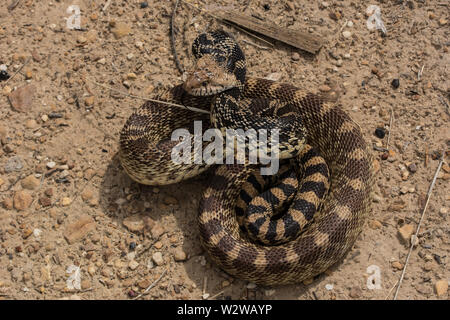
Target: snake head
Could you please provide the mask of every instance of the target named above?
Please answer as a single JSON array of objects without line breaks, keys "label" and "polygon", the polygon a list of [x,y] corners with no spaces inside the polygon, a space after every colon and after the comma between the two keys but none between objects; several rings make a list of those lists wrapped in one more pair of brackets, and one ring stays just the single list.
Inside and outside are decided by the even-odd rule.
[{"label": "snake head", "polygon": [[238,86],[241,84],[236,78],[234,74],[227,71],[226,67],[219,62],[210,55],[206,55],[198,59],[192,71],[188,72],[188,76],[182,87],[190,94],[197,96],[204,96],[217,94]]}]

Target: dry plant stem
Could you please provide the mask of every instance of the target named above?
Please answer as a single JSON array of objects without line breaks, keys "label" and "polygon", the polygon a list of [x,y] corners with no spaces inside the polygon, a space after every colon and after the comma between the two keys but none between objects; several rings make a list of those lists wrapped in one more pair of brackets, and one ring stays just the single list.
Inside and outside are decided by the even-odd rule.
[{"label": "dry plant stem", "polygon": [[242,42],[249,44],[263,50],[270,50],[270,48],[269,47],[265,47],[257,44],[245,39],[242,39]]},{"label": "dry plant stem", "polygon": [[393,114],[393,110],[391,107],[390,118],[389,129],[387,141],[386,146],[387,151],[389,149],[390,135],[391,137],[392,125],[394,116]]},{"label": "dry plant stem", "polygon": [[224,290],[223,290],[218,293],[208,298],[207,300],[212,300],[218,297],[218,296],[223,294],[224,292]]},{"label": "dry plant stem", "polygon": [[397,280],[397,281],[389,291],[389,292],[385,298],[385,300],[387,300],[389,296],[390,296],[392,292],[395,288],[399,282],[399,280]]},{"label": "dry plant stem", "polygon": [[136,300],[147,293],[148,293],[148,291],[152,289],[164,276],[167,272],[167,268],[160,276],[158,279],[153,282],[150,286],[145,289],[146,290],[131,300]]},{"label": "dry plant stem", "polygon": [[9,81],[13,79],[23,68],[26,64],[27,65],[31,58],[28,58],[24,63],[10,78],[5,81],[7,82],[5,82],[3,87],[5,87]]},{"label": "dry plant stem", "polygon": [[184,109],[201,113],[209,114],[210,112],[208,111],[193,107],[182,105],[177,104],[159,100],[133,95],[127,93],[113,88],[100,83],[98,83],[94,81],[86,79],[86,81],[90,82],[96,85],[122,94],[126,96],[143,100],[147,101],[151,101],[157,103],[166,104],[166,105],[178,107]]},{"label": "dry plant stem", "polygon": [[431,184],[428,191],[427,195],[427,199],[420,219],[414,236],[414,240],[410,243],[410,247],[400,279],[394,296],[393,300],[396,300],[405,274],[407,265],[418,234],[420,229],[421,224],[428,206],[432,191],[436,181],[439,172],[442,166],[444,159],[445,152],[443,152],[440,162],[437,168]]},{"label": "dry plant stem", "polygon": [[176,0],[174,8],[172,13],[171,20],[170,29],[171,27],[171,43],[173,54],[177,69],[178,69],[181,74],[185,73],[184,72],[183,67],[182,67],[177,55],[175,40],[175,34],[174,36],[175,31],[174,29],[175,17],[179,1],[180,0]]},{"label": "dry plant stem", "polygon": [[206,291],[207,282],[207,278],[205,275],[203,283],[202,295],[205,295]]}]

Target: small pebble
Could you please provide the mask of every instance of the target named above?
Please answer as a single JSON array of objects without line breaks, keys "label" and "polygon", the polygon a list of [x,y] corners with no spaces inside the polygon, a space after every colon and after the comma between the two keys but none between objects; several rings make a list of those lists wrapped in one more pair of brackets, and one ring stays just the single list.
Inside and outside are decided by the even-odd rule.
[{"label": "small pebble", "polygon": [[14,208],[19,211],[25,210],[26,209],[31,205],[32,201],[32,197],[28,192],[20,190],[15,193],[13,201],[14,203]]},{"label": "small pebble", "polygon": [[127,24],[123,22],[119,22],[111,21],[110,24],[112,27],[111,31],[117,40],[128,35],[131,31],[131,27]]},{"label": "small pebble", "polygon": [[163,257],[161,252],[156,252],[152,255],[152,259],[155,263],[155,264],[159,266],[164,264],[164,262]]},{"label": "small pebble", "polygon": [[350,291],[349,296],[354,299],[360,298],[362,294],[362,290],[361,289],[357,287],[352,287]]},{"label": "small pebble", "polygon": [[131,289],[128,291],[128,296],[131,298],[133,298],[137,296],[137,293]]},{"label": "small pebble", "polygon": [[148,7],[148,2],[144,1],[146,2],[141,2],[140,4],[140,8],[143,9]]},{"label": "small pebble", "polygon": [[400,193],[401,194],[406,194],[410,191],[409,190],[407,186],[403,186],[402,188],[401,186]]},{"label": "small pebble", "polygon": [[131,270],[135,270],[139,265],[139,263],[134,260],[133,260],[129,262],[128,266]]},{"label": "small pebble", "polygon": [[82,44],[86,43],[87,40],[86,37],[82,36],[80,36],[77,38],[77,42],[80,44]]},{"label": "small pebble", "polygon": [[300,60],[300,56],[298,52],[294,52],[291,57],[293,61],[298,61]]},{"label": "small pebble", "polygon": [[71,199],[67,197],[63,197],[61,200],[61,205],[64,206],[68,206],[70,205],[72,201]]},{"label": "small pebble", "polygon": [[399,79],[393,79],[391,83],[391,86],[395,89],[397,89],[399,87],[400,83]]},{"label": "small pebble", "polygon": [[32,129],[36,128],[37,127],[37,123],[36,120],[32,119],[28,120],[27,120],[25,124],[27,128]]},{"label": "small pebble", "polygon": [[89,266],[88,268],[88,272],[92,277],[96,272],[96,270],[94,266]]},{"label": "small pebble", "polygon": [[394,269],[401,270],[403,269],[403,264],[397,261],[394,261],[392,264],[392,266]]},{"label": "small pebble", "polygon": [[56,163],[53,161],[48,162],[46,164],[47,168],[52,169],[56,166]]},{"label": "small pebble", "polygon": [[334,287],[333,284],[326,284],[325,287],[325,289],[329,291],[333,290]]},{"label": "small pebble", "polygon": [[443,279],[445,280],[440,280],[435,283],[435,290],[436,294],[438,297],[442,296],[446,294],[448,290],[448,280]]},{"label": "small pebble", "polygon": [[153,239],[157,240],[165,231],[159,223],[156,223],[150,231],[151,234]]},{"label": "small pebble", "polygon": [[14,156],[10,158],[9,158],[4,167],[5,173],[9,173],[15,171],[21,171],[21,170],[23,167],[22,158],[18,156]]},{"label": "small pebble", "polygon": [[24,189],[33,190],[37,188],[40,184],[40,180],[38,179],[33,175],[29,175],[21,181],[21,184]]},{"label": "small pebble", "polygon": [[369,227],[372,229],[377,230],[375,229],[380,229],[382,226],[381,222],[380,222],[377,220],[370,220],[369,223]]},{"label": "small pebble", "polygon": [[375,133],[375,134],[379,139],[383,139],[385,136],[386,132],[384,128],[376,128]]},{"label": "small pebble", "polygon": [[29,69],[28,68],[25,72],[25,79],[27,80],[32,79],[33,75],[32,71]]},{"label": "small pebble", "polygon": [[414,163],[412,163],[407,166],[408,170],[412,173],[415,173],[417,170],[417,165]]},{"label": "small pebble", "polygon": [[413,235],[415,227],[411,224],[406,224],[398,229],[399,234],[404,242],[409,243],[412,235]]},{"label": "small pebble", "polygon": [[163,247],[163,243],[161,241],[157,241],[153,246],[157,249],[159,250],[160,249]]},{"label": "small pebble", "polygon": [[341,34],[345,37],[343,38],[350,38],[352,35],[353,34],[349,31],[345,31]]},{"label": "small pebble", "polygon": [[88,106],[92,106],[94,103],[94,98],[95,100],[94,96],[88,96],[90,97],[86,97],[84,101],[85,101],[85,105]]},{"label": "small pebble", "polygon": [[175,249],[174,253],[174,257],[175,261],[179,262],[181,261],[185,261],[187,257],[186,253],[182,250],[183,249],[179,247]]}]

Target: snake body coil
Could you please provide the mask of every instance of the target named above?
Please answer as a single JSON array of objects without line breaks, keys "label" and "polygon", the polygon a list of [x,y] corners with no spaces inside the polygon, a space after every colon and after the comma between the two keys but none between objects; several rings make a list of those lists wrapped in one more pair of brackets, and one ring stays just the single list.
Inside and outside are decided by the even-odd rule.
[{"label": "snake body coil", "polygon": [[[306,92],[293,86],[262,79],[245,78],[245,61],[236,42],[226,33],[219,31],[200,35],[194,42],[193,52],[197,59],[197,69],[185,83],[158,94],[155,99],[211,110],[211,118],[186,110],[149,101],[131,115],[121,132],[119,157],[126,172],[137,182],[154,185],[175,183],[205,171],[211,165],[203,164],[176,164],[171,161],[172,148],[179,142],[170,140],[173,129],[186,128],[194,138],[194,120],[203,120],[203,131],[210,126],[222,129],[226,127],[261,128],[280,128],[280,156],[300,158],[311,152],[304,160],[303,176],[311,183],[283,183],[295,180],[301,173],[288,169],[281,172],[279,186],[290,205],[291,217],[295,215],[295,203],[302,203],[303,222],[300,214],[296,217],[300,228],[292,228],[292,219],[269,219],[264,221],[252,218],[252,213],[263,203],[277,195],[273,188],[268,190],[261,179],[260,189],[260,198],[247,199],[243,196],[255,174],[255,166],[239,164],[221,165],[216,168],[201,199],[198,218],[202,243],[214,261],[225,271],[242,279],[261,284],[284,284],[302,281],[323,272],[343,257],[352,246],[360,232],[370,209],[370,196],[373,181],[372,158],[359,128],[342,109],[324,100],[321,96]],[[293,184],[297,192],[286,191]],[[288,230],[296,230],[294,236],[289,236]],[[315,171],[305,174],[313,166]],[[283,231],[287,237],[278,237]],[[310,212],[312,202],[315,209]],[[275,206],[267,204],[272,210]]]}]

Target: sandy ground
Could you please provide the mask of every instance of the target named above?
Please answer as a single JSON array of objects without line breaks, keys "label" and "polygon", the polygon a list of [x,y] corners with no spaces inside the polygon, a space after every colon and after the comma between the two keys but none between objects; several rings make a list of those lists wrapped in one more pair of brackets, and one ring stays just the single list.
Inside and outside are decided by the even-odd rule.
[{"label": "sandy ground", "polygon": [[[47,1],[21,0],[11,12],[3,2],[0,8],[0,64],[5,64],[12,79],[0,81],[0,299],[131,299],[163,275],[160,280],[144,299],[199,299],[208,297],[243,299],[391,299],[408,252],[399,230],[408,238],[417,227],[427,191],[444,150],[446,156],[419,233],[419,244],[411,254],[398,299],[448,299],[449,263],[449,125],[449,4],[444,1],[374,1],[380,8],[387,35],[367,29],[366,1],[280,1],[265,7],[265,1],[190,1],[199,8],[228,7],[272,21],[281,26],[324,35],[324,46],[315,57],[278,42],[269,51],[259,47],[267,44],[229,27],[223,27],[235,35],[246,52],[250,76],[274,77],[314,92],[325,91],[337,83],[342,90],[337,103],[359,123],[368,142],[382,148],[388,140],[374,136],[375,128],[389,128],[391,109],[393,115],[388,154],[373,149],[378,170],[372,212],[363,232],[348,255],[328,272],[302,284],[278,287],[256,287],[228,276],[215,266],[201,247],[196,222],[198,201],[209,174],[173,186],[153,187],[138,185],[123,172],[116,156],[119,132],[127,118],[143,101],[95,85],[92,80],[134,95],[150,96],[154,89],[179,83],[182,78],[175,66],[170,46],[169,29],[173,1],[150,2],[143,9],[139,1],[113,1],[103,12],[104,1],[75,0]],[[176,47],[182,64],[188,67],[190,42],[200,32],[221,24],[181,1],[176,21],[178,31]],[[26,84],[35,86],[31,102],[14,108],[7,95]],[[69,30],[65,22],[72,13],[65,11],[72,3],[81,9],[81,31]],[[399,86],[396,90],[390,83],[399,78]],[[24,94],[29,96],[34,89],[29,87]],[[78,274],[81,282],[79,287],[75,280]]]}]

